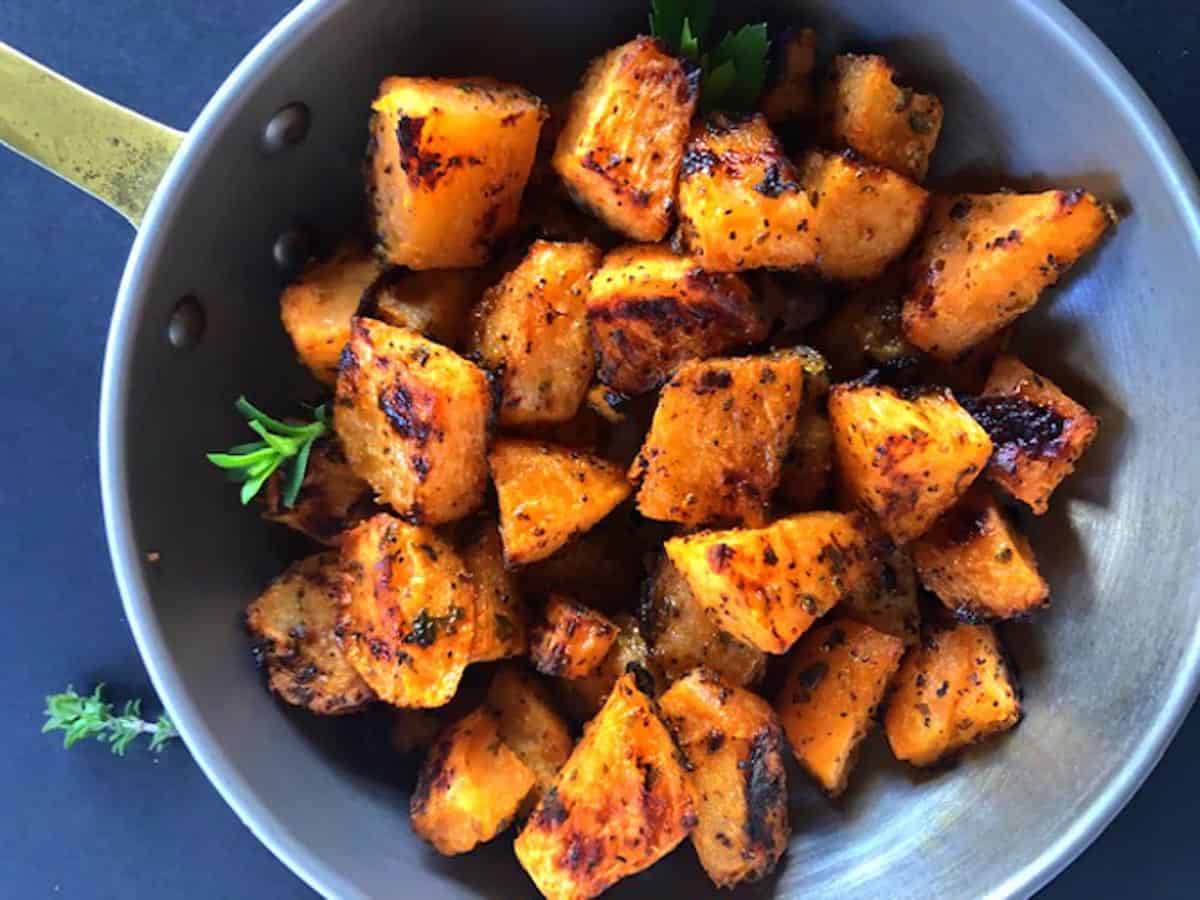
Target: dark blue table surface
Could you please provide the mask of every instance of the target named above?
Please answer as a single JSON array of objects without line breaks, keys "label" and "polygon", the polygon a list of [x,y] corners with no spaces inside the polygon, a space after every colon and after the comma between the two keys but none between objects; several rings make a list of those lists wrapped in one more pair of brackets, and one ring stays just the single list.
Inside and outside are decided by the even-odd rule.
[{"label": "dark blue table surface", "polygon": [[[101,522],[96,451],[98,388],[108,315],[133,233],[123,221],[98,203],[5,151],[0,151],[0,307],[6,314],[0,333],[0,573],[11,638],[0,641],[0,794],[8,808],[0,818],[0,895],[7,897],[309,897],[312,893],[271,856],[235,818],[178,743],[158,757],[138,751],[119,761],[94,744],[61,752],[56,738],[39,736],[43,695],[71,683],[81,687],[105,680],[117,696],[152,696],[113,583]],[[0,4],[0,38],[101,93],[179,128],[186,128],[231,68],[290,6],[287,0],[245,0],[188,4],[143,0],[3,0]],[[1146,785],[1100,839],[1043,893],[1047,897],[1196,897],[1200,864],[1200,829],[1194,820],[1200,794],[1200,714],[1195,711]],[[1122,59],[1161,109],[1193,161],[1200,160],[1200,13],[1194,0],[1071,0],[1069,4]]]}]

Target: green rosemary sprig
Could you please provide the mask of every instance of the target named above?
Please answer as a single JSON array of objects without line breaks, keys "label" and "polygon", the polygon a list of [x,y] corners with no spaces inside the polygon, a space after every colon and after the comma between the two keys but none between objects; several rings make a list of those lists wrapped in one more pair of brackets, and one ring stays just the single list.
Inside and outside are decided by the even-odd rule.
[{"label": "green rosemary sprig", "polygon": [[329,431],[326,405],[314,409],[314,422],[299,424],[285,422],[267,415],[242,396],[236,402],[234,406],[261,440],[235,446],[226,451],[207,454],[207,459],[215,465],[228,471],[234,479],[242,483],[240,495],[243,505],[248,504],[271,476],[283,466],[291,461],[281,499],[285,507],[292,508],[300,491],[313,443]]}]

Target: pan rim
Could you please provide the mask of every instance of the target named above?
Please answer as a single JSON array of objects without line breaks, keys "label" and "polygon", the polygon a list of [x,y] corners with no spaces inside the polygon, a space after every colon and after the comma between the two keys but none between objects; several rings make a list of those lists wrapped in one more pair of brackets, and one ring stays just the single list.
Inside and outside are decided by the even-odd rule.
[{"label": "pan rim", "polygon": [[[100,395],[99,462],[104,521],[114,573],[131,630],[156,692],[205,776],[256,838],[315,891],[325,896],[358,897],[365,896],[309,848],[260,800],[255,789],[238,774],[220,740],[209,728],[165,646],[134,538],[127,486],[127,452],[124,426],[133,332],[146,297],[150,260],[162,249],[164,223],[207,147],[237,110],[246,85],[262,77],[265,66],[284,47],[318,29],[349,0],[305,0],[272,28],[232,71],[201,112],[163,178],[149,206],[124,270],[107,338]],[[1200,257],[1200,182],[1162,116],[1125,67],[1088,27],[1057,0],[1008,0],[1009,14],[1027,17],[1030,27],[1044,32],[1082,67],[1126,115],[1186,224],[1196,256]],[[1154,721],[1108,784],[1089,798],[1068,829],[1000,883],[987,887],[988,897],[1028,896],[1046,885],[1090,845],[1126,805],[1160,760],[1200,692],[1200,624],[1197,620],[1175,677]]]}]

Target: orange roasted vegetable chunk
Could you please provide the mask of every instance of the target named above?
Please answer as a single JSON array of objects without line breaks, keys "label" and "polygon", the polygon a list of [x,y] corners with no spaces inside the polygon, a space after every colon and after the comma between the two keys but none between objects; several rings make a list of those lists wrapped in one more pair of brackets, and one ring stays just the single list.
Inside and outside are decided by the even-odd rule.
[{"label": "orange roasted vegetable chunk", "polygon": [[488,458],[499,501],[501,531],[506,562],[510,565],[523,565],[544,559],[598,522],[629,495],[632,489],[618,467],[595,456],[555,445],[520,439],[502,438],[495,442]]},{"label": "orange roasted vegetable chunk", "polygon": [[483,371],[453,352],[412,331],[365,319],[355,319],[340,371],[334,407],[334,425],[354,471],[372,485],[381,500],[412,521],[437,525],[466,516],[480,505],[486,485],[486,440],[492,393]]},{"label": "orange roasted vegetable chunk", "polygon": [[765,339],[768,326],[746,283],[735,274],[705,273],[693,258],[677,255],[664,245],[622,247],[608,254],[592,280],[587,312],[599,361],[598,376],[603,383],[624,394],[633,395],[655,389],[668,380],[682,361],[713,356]]},{"label": "orange roasted vegetable chunk", "polygon": [[479,708],[443,731],[434,742],[420,770],[417,785],[410,799],[410,816],[413,830],[443,855],[455,855],[467,852],[479,844],[491,840],[511,822],[524,798],[535,784],[535,774],[502,739],[496,717],[486,708]]},{"label": "orange roasted vegetable chunk", "polygon": [[694,595],[685,578],[667,557],[662,556],[643,599],[642,618],[653,658],[670,682],[679,679],[702,665],[736,686],[745,686],[758,682],[766,669],[766,659],[763,652],[739,641],[719,629]]},{"label": "orange roasted vegetable chunk", "polygon": [[1021,717],[1020,699],[992,626],[958,624],[924,629],[921,642],[909,651],[895,679],[895,688],[884,718],[886,735],[895,757],[918,766],[929,766],[960,749],[1015,726]]},{"label": "orange roasted vegetable chunk", "polygon": [[492,243],[516,225],[522,194],[531,169],[546,110],[540,100],[521,88],[485,78],[390,77],[384,80],[372,105],[371,140],[369,145],[368,192],[381,253],[391,262],[414,270],[479,266],[487,259]]},{"label": "orange roasted vegetable chunk", "polygon": [[487,269],[466,268],[414,271],[401,267],[392,267],[383,273],[364,292],[358,315],[379,320],[393,326],[409,328],[448,347],[459,348],[465,335],[471,309],[480,299],[486,286]]},{"label": "orange roasted vegetable chunk", "polygon": [[893,170],[917,183],[924,180],[942,126],[943,108],[937,97],[916,92],[897,83],[896,72],[886,58],[876,55],[845,54],[835,58],[829,87],[823,102],[828,136],[833,143],[846,146],[872,162]]},{"label": "orange roasted vegetable chunk", "polygon": [[544,685],[537,676],[511,665],[504,665],[497,670],[491,682],[486,699],[487,708],[496,716],[501,738],[533,772],[537,781],[522,805],[525,813],[529,812],[553,784],[558,772],[571,753],[573,742],[566,722],[551,702]]},{"label": "orange roasted vegetable chunk", "polygon": [[617,637],[618,628],[611,620],[589,607],[559,595],[552,595],[547,602],[542,622],[534,633],[530,650],[531,661],[537,670],[546,675],[571,679],[587,676],[599,668]]},{"label": "orange roasted vegetable chunk", "polygon": [[863,623],[875,629],[898,638],[908,647],[918,640],[921,620],[918,598],[918,579],[910,553],[904,548],[892,548],[879,554],[880,578],[876,591],[867,586],[862,590],[852,592],[844,598],[838,609],[839,614]]},{"label": "orange roasted vegetable chunk", "polygon": [[803,234],[812,241],[815,256],[814,269],[823,277],[836,280],[865,281],[880,277],[889,264],[900,257],[912,242],[925,220],[929,199],[927,191],[896,173],[866,162],[849,153],[833,154],[811,151],[800,163],[800,175],[810,209],[807,215],[807,228]]},{"label": "orange roasted vegetable chunk", "polygon": [[474,530],[460,551],[464,564],[476,588],[475,628],[471,653],[471,662],[484,662],[525,654],[528,645],[527,630],[527,612],[514,575],[505,567],[502,544],[497,523],[489,516],[473,524]]},{"label": "orange roasted vegetable chunk", "polygon": [[515,841],[517,858],[545,898],[569,900],[595,897],[619,880],[647,868],[679,844],[697,823],[694,791],[669,732],[657,716],[651,700],[638,687],[633,674],[621,676],[601,711],[588,725],[552,788],[546,793]]},{"label": "orange roasted vegetable chunk", "polygon": [[808,27],[791,34],[783,43],[778,77],[768,85],[759,102],[759,108],[772,124],[802,117],[813,111],[814,99],[812,76],[816,63],[816,32]]},{"label": "orange roasted vegetable chunk", "polygon": [[917,571],[923,584],[937,596],[947,608],[966,620],[1008,619],[1027,615],[1048,603],[1049,589],[1039,573],[1035,557],[1028,541],[1017,531],[987,489],[977,483],[957,505],[941,517],[930,530],[911,545]]},{"label": "orange roasted vegetable chunk", "polygon": [[693,592],[721,629],[743,642],[769,653],[784,654],[815,620],[829,611],[848,594],[874,584],[879,575],[868,536],[857,515],[832,512],[809,512],[781,519],[764,528],[705,532],[670,539],[665,545],[668,556],[686,579]]},{"label": "orange roasted vegetable chunk", "polygon": [[600,251],[589,243],[559,243],[536,240],[518,266],[487,292],[477,311],[472,353],[497,381],[500,393],[498,420],[502,426],[523,426],[566,422],[577,414],[592,378],[595,362],[586,315],[590,277],[600,260]]},{"label": "orange roasted vegetable chunk", "polygon": [[786,679],[774,705],[798,762],[830,795],[843,792],[856,759],[857,749],[874,724],[876,711],[905,651],[902,639],[843,616],[806,633],[789,658]]},{"label": "orange roasted vegetable chunk", "polygon": [[1051,494],[1074,469],[1077,462],[1095,439],[1100,421],[1048,379],[1032,371],[1015,357],[1002,355],[995,362],[981,396],[970,403],[970,409],[992,436],[995,449],[986,476],[1039,515],[1046,513]]},{"label": "orange roasted vegetable chunk", "polygon": [[913,344],[939,359],[951,360],[996,333],[1034,306],[1042,290],[1053,284],[1098,241],[1115,219],[1113,212],[1088,192],[1055,190],[1034,194],[967,194],[936,197],[912,270],[912,285],[903,302],[904,333]]},{"label": "orange roasted vegetable chunk", "polygon": [[344,582],[343,608],[336,630],[339,644],[352,665],[382,700],[397,706],[427,708],[445,705],[454,695],[464,668],[470,662],[476,622],[476,588],[459,555],[430,528],[410,525],[387,514],[379,514],[346,534],[340,551]]},{"label": "orange roasted vegetable chunk", "polygon": [[339,559],[337,552],[323,552],[291,565],[247,609],[245,619],[247,629],[255,637],[255,655],[265,667],[270,689],[288,703],[321,715],[337,715],[356,711],[375,699],[374,693],[347,659],[335,641],[335,627],[340,609]]},{"label": "orange roasted vegetable chunk", "polygon": [[891,538],[902,545],[924,533],[942,513],[951,507],[983,469],[993,449],[988,435],[956,401],[948,390],[929,389],[908,399],[890,387],[855,384],[835,385],[828,400],[838,466],[847,495],[857,504],[871,511]]},{"label": "orange roasted vegetable chunk", "polygon": [[649,433],[629,471],[629,479],[642,482],[636,499],[641,513],[649,518],[691,525],[710,523],[764,524],[772,492],[778,484],[782,462],[792,442],[796,416],[805,395],[806,359],[799,351],[781,351],[770,356],[695,360],[684,363],[661,392]]},{"label": "orange roasted vegetable chunk", "polygon": [[287,508],[283,502],[285,474],[280,472],[268,479],[263,492],[264,506],[262,514],[263,518],[292,528],[323,544],[337,546],[340,542],[342,532],[377,511],[370,486],[351,469],[340,442],[334,437],[328,435],[312,444],[299,492],[293,505]]},{"label": "orange roasted vegetable chunk", "polygon": [[699,71],[667,51],[662,43],[641,35],[592,61],[572,101],[551,162],[576,201],[617,231],[640,242],[664,239],[670,226],[676,183],[684,146],[698,94]]},{"label": "orange roasted vegetable chunk", "polygon": [[330,259],[310,264],[283,292],[280,298],[280,317],[301,361],[320,381],[331,385],[335,383],[340,355],[350,336],[350,322],[358,309],[364,293],[384,269],[382,263],[355,242],[345,242]]},{"label": "orange roasted vegetable chunk", "polygon": [[664,683],[656,661],[652,656],[637,620],[632,615],[621,613],[612,617],[619,630],[616,639],[599,668],[590,675],[575,679],[559,679],[554,682],[566,710],[575,719],[582,722],[594,716],[603,705],[618,680],[628,672],[634,673],[640,690],[653,697]]},{"label": "orange roasted vegetable chunk", "polygon": [[793,511],[806,511],[820,508],[829,490],[834,466],[833,436],[828,414],[817,402],[806,402],[798,416],[794,435],[782,465],[777,495]]},{"label": "orange roasted vegetable chunk", "polygon": [[659,700],[661,712],[690,764],[691,778],[695,787],[698,822],[690,837],[703,867],[718,889],[756,881],[770,873],[787,847],[790,833],[783,735],[770,705],[751,692],[727,683],[712,671],[700,668],[674,684]]},{"label": "orange roasted vegetable chunk", "polygon": [[910,243],[925,217],[928,193],[901,176],[851,157],[812,151],[796,166],[787,157],[761,115],[746,119],[712,118],[694,128],[683,162],[679,187],[680,243],[708,271],[734,271],[757,268],[810,268],[828,279],[863,280],[877,277]]}]

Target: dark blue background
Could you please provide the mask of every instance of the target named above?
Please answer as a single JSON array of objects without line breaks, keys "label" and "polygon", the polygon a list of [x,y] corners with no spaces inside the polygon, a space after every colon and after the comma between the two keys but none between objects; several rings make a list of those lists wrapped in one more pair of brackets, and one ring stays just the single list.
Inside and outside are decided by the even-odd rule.
[{"label": "dark blue background", "polygon": [[[64,754],[54,737],[40,736],[42,696],[72,683],[81,688],[103,679],[119,696],[153,696],[121,612],[102,532],[96,458],[98,389],[108,315],[133,233],[122,220],[100,204],[6,152],[0,151],[0,510],[0,573],[8,635],[0,640],[0,799],[0,895],[16,897],[306,897],[312,894],[261,846],[226,807],[179,744],[157,757],[134,750],[126,760],[113,760],[101,746],[80,746]],[[161,0],[1,0],[0,38],[103,94],[176,127],[186,128],[231,68],[291,5],[285,0],[227,0],[217,3],[168,3]],[[1096,844],[1044,893],[1044,897],[1196,897],[1200,830],[1194,819],[1200,796],[1200,713],[1194,713],[1149,782]],[[1071,0],[1069,4],[1124,61],[1165,115],[1194,162],[1200,155],[1200,19],[1195,0]]]}]

